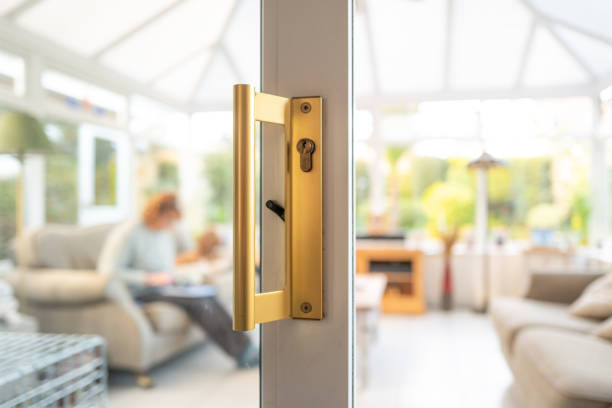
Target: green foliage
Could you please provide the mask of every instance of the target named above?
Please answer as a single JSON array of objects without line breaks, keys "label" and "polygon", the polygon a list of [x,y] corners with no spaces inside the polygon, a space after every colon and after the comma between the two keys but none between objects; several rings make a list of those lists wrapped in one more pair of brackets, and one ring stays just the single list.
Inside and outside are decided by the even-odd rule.
[{"label": "green foliage", "polygon": [[459,230],[463,227],[473,223],[474,211],[474,193],[470,188],[462,184],[450,182],[436,182],[427,189],[423,198],[423,202],[428,221],[428,226],[431,232],[438,236],[442,236],[453,233]]},{"label": "green foliage", "polygon": [[95,205],[116,205],[117,168],[117,152],[115,144],[113,141],[97,138],[95,140],[95,164],[94,199]]},{"label": "green foliage", "polygon": [[393,146],[389,146],[391,147],[387,147],[385,151],[387,160],[391,166],[392,170],[396,167],[397,163],[401,157],[407,150],[405,147]]},{"label": "green foliage", "polygon": [[421,200],[417,199],[410,199],[402,198],[400,201],[400,226],[402,230],[407,230],[421,228],[425,226],[427,219]]},{"label": "green foliage", "polygon": [[584,191],[579,191],[574,194],[569,211],[569,225],[571,230],[580,233],[582,243],[586,243],[586,239],[588,235],[588,221],[591,211],[591,203],[588,194]]},{"label": "green foliage", "polygon": [[209,185],[209,193],[207,198],[206,207],[207,221],[215,223],[225,223],[231,221],[232,211],[232,190],[233,182],[232,178],[233,158],[231,153],[214,153],[206,156],[204,166],[204,176]]},{"label": "green foliage", "polygon": [[445,179],[448,164],[442,159],[427,157],[413,157],[410,175],[410,182],[413,187],[412,191],[412,195],[418,197],[422,196],[426,189],[434,183]]},{"label": "green foliage", "polygon": [[357,204],[369,198],[369,191],[371,186],[370,184],[371,182],[368,169],[368,163],[361,161],[355,161],[355,197]]},{"label": "green foliage", "polygon": [[487,185],[488,189],[488,197],[490,202],[495,203],[503,202],[511,200],[513,198],[512,189],[513,186],[512,181],[512,172],[507,167],[499,167],[488,170],[488,181]]},{"label": "green foliage", "polygon": [[176,162],[172,161],[161,161],[156,163],[157,168],[156,179],[146,187],[145,194],[147,197],[151,197],[159,193],[172,191],[176,193],[179,189],[179,183],[178,166]]},{"label": "green foliage", "polygon": [[370,204],[369,200],[361,200],[356,203],[355,212],[355,229],[358,234],[367,232],[370,212]]},{"label": "green foliage", "polygon": [[472,188],[472,191],[475,191],[474,172],[467,168],[468,160],[462,159],[448,159],[447,162],[448,165],[446,173],[445,181],[452,183],[461,184]]},{"label": "green foliage", "polygon": [[16,179],[4,179],[0,181],[0,259],[5,259],[9,257],[10,253],[10,242],[14,239],[16,231]]},{"label": "green foliage", "polygon": [[45,130],[54,129],[52,141],[54,145],[54,153],[45,157],[45,198],[46,220],[50,223],[60,223],[71,224],[77,222],[78,214],[78,164],[77,160],[78,130],[77,125],[53,121],[46,121]]}]

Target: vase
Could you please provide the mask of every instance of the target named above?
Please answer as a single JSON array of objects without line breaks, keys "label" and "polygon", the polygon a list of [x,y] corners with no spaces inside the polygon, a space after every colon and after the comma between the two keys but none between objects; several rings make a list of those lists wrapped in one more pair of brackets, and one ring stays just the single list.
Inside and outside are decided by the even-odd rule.
[{"label": "vase", "polygon": [[451,256],[450,252],[445,251],[444,256],[444,266],[442,283],[442,287],[441,306],[442,310],[447,311],[452,310],[453,306],[453,292],[452,277]]}]

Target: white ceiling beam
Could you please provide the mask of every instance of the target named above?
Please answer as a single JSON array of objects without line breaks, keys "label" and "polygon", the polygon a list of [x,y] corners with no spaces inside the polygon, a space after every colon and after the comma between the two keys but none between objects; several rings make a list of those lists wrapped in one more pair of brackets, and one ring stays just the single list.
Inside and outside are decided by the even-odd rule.
[{"label": "white ceiling beam", "polygon": [[562,47],[578,64],[587,74],[590,77],[591,81],[595,81],[597,78],[597,76],[590,66],[586,62],[582,57],[577,54],[557,32],[549,23],[545,23],[545,27],[549,32]]},{"label": "white ceiling beam", "polygon": [[603,90],[611,86],[612,86],[612,71],[611,71],[607,73],[607,74],[600,78],[595,86],[596,92],[597,90],[597,96]]},{"label": "white ceiling beam", "polygon": [[151,79],[145,83],[149,85],[152,85],[161,79],[175,71],[177,69],[183,66],[188,63],[193,59],[198,57],[208,51],[212,51],[212,47],[209,45],[200,48],[191,53],[169,66],[165,68]]},{"label": "white ceiling beam", "polygon": [[91,58],[95,59],[99,59],[106,53],[121,43],[127,40],[134,35],[139,32],[143,29],[161,18],[182,4],[186,0],[177,0],[172,3],[157,13],[151,16],[144,21],[139,24],[105,45],[99,50],[94,53]]},{"label": "white ceiling beam", "polygon": [[443,79],[444,83],[443,88],[448,90],[450,87],[451,63],[452,45],[453,14],[454,10],[453,5],[453,0],[447,0],[446,32],[445,43],[444,56]]},{"label": "white ceiling beam", "polygon": [[227,18],[222,31],[219,36],[219,37],[211,51],[211,56],[207,64],[203,68],[193,89],[188,99],[190,103],[194,104],[202,83],[207,74],[210,70],[212,64],[217,55],[224,53],[236,75],[240,78],[240,74],[236,72],[237,68],[233,59],[224,49],[224,42],[229,31],[229,28],[232,24],[240,7],[244,2],[244,0],[236,0]]},{"label": "white ceiling beam", "polygon": [[521,56],[520,64],[519,69],[515,83],[515,88],[520,88],[522,85],[528,61],[533,44],[536,30],[538,26],[537,20],[538,19],[534,17],[531,24]]},{"label": "white ceiling beam", "polygon": [[21,3],[12,9],[4,15],[4,18],[13,21],[15,20],[26,11],[38,4],[42,0],[26,0]]},{"label": "white ceiling beam", "polygon": [[356,96],[356,107],[362,109],[383,108],[386,106],[392,106],[431,101],[468,100],[505,99],[528,98],[552,98],[586,96],[591,96],[597,93],[598,91],[593,84],[580,84],[582,85],[568,86],[528,87],[520,88],[484,90],[469,90],[461,91],[457,90],[449,91],[414,93],[390,94],[386,95],[366,94]]},{"label": "white ceiling beam", "polygon": [[363,0],[361,3],[361,8],[364,15],[364,24],[366,39],[365,39],[367,47],[369,60],[371,68],[372,84],[376,93],[381,94],[380,75],[378,64],[378,60],[376,57],[375,51],[370,9],[369,7],[368,0]]},{"label": "white ceiling beam", "polygon": [[241,70],[233,55],[229,51],[222,43],[219,47],[220,54],[224,54],[232,71],[240,83],[244,83],[247,79],[243,72]]},{"label": "white ceiling beam", "polygon": [[591,81],[595,81],[596,76],[592,69],[586,63],[561,37],[554,29],[552,26],[551,19],[541,13],[533,6],[529,0],[522,0],[522,2],[538,21],[553,37],[558,43],[575,61],[587,74],[590,77]]},{"label": "white ceiling beam", "polygon": [[4,18],[0,18],[0,42],[4,47],[5,43],[10,48],[21,50],[21,54],[39,55],[42,59],[44,66],[55,69],[123,95],[139,94],[158,101],[182,112],[191,112],[190,105],[156,91],[151,87],[105,67],[93,60],[82,56],[61,46],[50,42],[44,38],[25,30]]},{"label": "white ceiling beam", "polygon": [[530,0],[523,0],[523,4],[536,16],[545,21],[549,23],[557,25],[562,26],[568,29],[584,35],[604,43],[607,45],[612,47],[612,39],[602,35],[583,28],[571,23],[545,14],[536,9],[532,4]]}]

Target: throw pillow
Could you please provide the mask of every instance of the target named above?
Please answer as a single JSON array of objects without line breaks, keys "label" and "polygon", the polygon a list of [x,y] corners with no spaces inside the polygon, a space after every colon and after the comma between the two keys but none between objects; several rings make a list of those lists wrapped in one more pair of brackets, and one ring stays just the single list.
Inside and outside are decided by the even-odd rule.
[{"label": "throw pillow", "polygon": [[593,333],[599,337],[600,337],[607,340],[612,340],[612,317],[610,317],[602,323],[595,329]]},{"label": "throw pillow", "polygon": [[570,307],[570,311],[573,315],[581,317],[603,319],[612,316],[612,273],[609,273],[589,284],[580,296]]}]

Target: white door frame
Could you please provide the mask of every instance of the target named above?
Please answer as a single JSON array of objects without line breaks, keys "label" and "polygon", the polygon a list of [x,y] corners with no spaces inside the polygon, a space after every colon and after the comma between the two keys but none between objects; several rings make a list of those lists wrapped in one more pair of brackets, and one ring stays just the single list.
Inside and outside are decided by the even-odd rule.
[{"label": "white door frame", "polygon": [[[287,97],[320,96],[324,98],[324,121],[323,126],[324,148],[323,224],[324,270],[324,320],[318,321],[288,319],[262,325],[262,368],[261,389],[262,407],[293,408],[340,408],[353,406],[354,361],[353,264],[353,204],[352,79],[352,0],[262,0],[262,91]],[[262,248],[263,292],[282,288],[284,261],[284,227],[278,217],[262,207]],[[270,125],[263,125],[262,184],[262,201],[272,199],[284,203],[284,145],[281,130]]]}]

